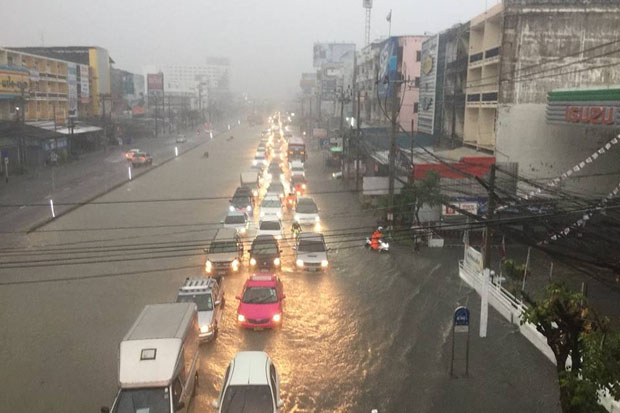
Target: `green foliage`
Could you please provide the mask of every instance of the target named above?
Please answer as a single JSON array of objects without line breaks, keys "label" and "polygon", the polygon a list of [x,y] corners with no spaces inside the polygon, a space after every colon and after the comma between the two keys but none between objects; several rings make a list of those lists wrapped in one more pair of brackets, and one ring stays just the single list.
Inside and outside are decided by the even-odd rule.
[{"label": "green foliage", "polygon": [[520,296],[520,288],[525,270],[525,265],[523,264],[518,265],[514,261],[510,259],[502,260],[502,275],[506,277],[506,284],[503,285],[508,291],[516,297]]},{"label": "green foliage", "polygon": [[[570,290],[564,284],[552,283],[547,286],[544,298],[536,303],[526,295],[524,296],[530,307],[523,312],[522,323],[529,322],[533,323],[539,332],[544,335],[556,358],[558,377],[560,388],[560,404],[564,413],[586,413],[602,411],[598,403],[598,390],[607,389],[616,397],[620,397],[620,332],[611,330],[607,319],[599,317],[589,305],[585,296]],[[571,358],[571,367],[567,370],[566,365],[567,357]]]},{"label": "green foliage", "polygon": [[[443,198],[441,194],[440,181],[440,175],[434,171],[429,171],[425,178],[420,180],[415,181],[413,185],[406,185],[401,191],[401,193],[395,196],[394,207],[395,218],[402,223],[406,224],[419,223],[419,211],[424,204],[432,207],[440,204]],[[387,207],[388,200],[386,196],[385,202]]]}]

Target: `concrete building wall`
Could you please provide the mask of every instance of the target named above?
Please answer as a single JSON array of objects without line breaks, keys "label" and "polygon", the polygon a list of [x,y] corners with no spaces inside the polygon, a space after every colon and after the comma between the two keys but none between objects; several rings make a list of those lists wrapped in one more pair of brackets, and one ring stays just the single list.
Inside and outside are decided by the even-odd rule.
[{"label": "concrete building wall", "polygon": [[399,39],[399,45],[403,51],[401,72],[413,82],[418,78],[418,85],[412,84],[403,84],[400,91],[401,97],[404,94],[403,102],[400,113],[400,124],[406,131],[410,131],[411,127],[411,121],[414,120],[414,125],[418,125],[418,114],[416,110],[419,103],[419,79],[421,75],[421,56],[422,42],[429,36],[401,36]]},{"label": "concrete building wall", "polygon": [[[602,48],[597,46],[617,40],[620,23],[620,5],[617,1],[589,0],[505,0],[504,30],[502,43],[501,78],[498,113],[496,126],[497,134],[496,154],[499,160],[519,162],[519,173],[530,178],[553,178],[587,157],[618,132],[612,128],[572,125],[553,125],[546,122],[545,111],[548,92],[555,89],[599,87],[620,84],[620,53],[612,53],[620,48],[618,42]],[[620,169],[620,151],[614,146],[610,152],[567,180],[568,187],[582,194],[603,195],[618,182],[618,175],[608,175]],[[594,177],[582,177],[593,174],[608,174]]]}]

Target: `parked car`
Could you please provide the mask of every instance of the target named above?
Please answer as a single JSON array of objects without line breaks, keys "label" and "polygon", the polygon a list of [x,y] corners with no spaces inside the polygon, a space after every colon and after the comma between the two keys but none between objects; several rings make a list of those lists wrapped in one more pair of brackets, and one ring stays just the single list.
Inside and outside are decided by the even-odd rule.
[{"label": "parked car", "polygon": [[136,152],[131,159],[132,167],[148,166],[152,165],[153,160],[152,156],[147,153],[141,152]]},{"label": "parked car", "polygon": [[207,255],[205,263],[205,273],[208,275],[219,277],[225,274],[233,272],[238,272],[243,260],[244,253],[243,242],[235,229],[229,228],[220,228],[217,232],[213,240],[205,251]]},{"label": "parked car", "polygon": [[212,402],[212,406],[217,409],[218,413],[226,413],[230,412],[239,413],[279,413],[284,404],[280,396],[280,379],[276,367],[266,353],[259,351],[245,351],[238,353],[227,368],[219,397]]},{"label": "parked car", "polygon": [[250,255],[250,267],[259,271],[264,270],[274,270],[280,267],[281,263],[280,255],[281,251],[277,240],[271,235],[259,235],[254,240],[249,251]]},{"label": "parked car", "polygon": [[177,302],[192,302],[196,304],[198,313],[198,323],[200,330],[199,337],[201,341],[206,341],[214,339],[217,336],[219,324],[222,316],[224,304],[224,290],[215,278],[209,277],[194,277],[186,279],[177,294]]},{"label": "parked car", "polygon": [[275,274],[267,273],[260,273],[251,275],[245,282],[241,295],[235,297],[240,301],[237,311],[237,321],[239,326],[247,328],[272,328],[281,326],[283,313],[283,301],[285,297],[281,280]]},{"label": "parked car", "polygon": [[[187,412],[189,404],[194,394],[195,382],[198,375],[197,368],[199,364],[199,334],[197,310],[195,303],[172,303],[164,304],[146,305],[120,344],[119,369],[118,383],[120,388],[111,409],[111,413],[160,412]],[[109,412],[110,408],[102,407],[101,412]]]},{"label": "parked car", "polygon": [[297,238],[296,244],[294,247],[296,264],[297,268],[305,270],[314,271],[326,270],[329,266],[328,257],[328,249],[325,243],[323,234],[319,233],[307,233],[301,232]]},{"label": "parked car", "polygon": [[297,204],[295,209],[294,220],[303,226],[306,225],[312,225],[315,231],[320,231],[320,220],[318,208],[312,198],[306,197],[302,197],[298,199]]}]

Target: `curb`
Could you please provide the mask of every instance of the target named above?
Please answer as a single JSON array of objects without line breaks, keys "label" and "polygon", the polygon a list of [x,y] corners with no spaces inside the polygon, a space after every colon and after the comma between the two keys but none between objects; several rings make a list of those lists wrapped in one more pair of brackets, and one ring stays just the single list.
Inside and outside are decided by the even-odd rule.
[{"label": "curb", "polygon": [[[133,181],[146,174],[191,151],[203,145],[208,144],[211,140],[194,145],[180,152],[178,156],[173,156],[133,176],[131,180],[124,180],[115,184],[103,191],[99,192],[83,201],[77,203],[60,212],[56,213],[56,217],[49,217],[42,220],[29,227],[25,232],[26,234],[30,234],[54,221],[59,218],[81,207],[86,205],[95,200],[115,190],[128,183]],[[225,132],[221,132],[214,136],[214,139],[222,135]]]}]

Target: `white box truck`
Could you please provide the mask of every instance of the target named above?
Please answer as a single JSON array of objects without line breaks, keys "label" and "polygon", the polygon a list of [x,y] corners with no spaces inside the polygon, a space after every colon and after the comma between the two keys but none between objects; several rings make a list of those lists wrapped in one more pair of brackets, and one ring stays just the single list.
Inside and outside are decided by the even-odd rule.
[{"label": "white box truck", "polygon": [[[119,391],[111,409],[112,413],[137,413],[141,412],[160,413],[186,412],[193,396],[198,373],[197,368],[199,360],[199,331],[196,304],[192,303],[148,304],[143,310],[120,344],[119,367]],[[111,411],[106,407],[101,407],[102,413]]]}]

